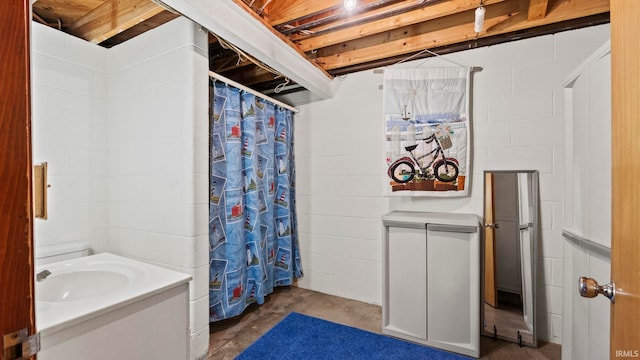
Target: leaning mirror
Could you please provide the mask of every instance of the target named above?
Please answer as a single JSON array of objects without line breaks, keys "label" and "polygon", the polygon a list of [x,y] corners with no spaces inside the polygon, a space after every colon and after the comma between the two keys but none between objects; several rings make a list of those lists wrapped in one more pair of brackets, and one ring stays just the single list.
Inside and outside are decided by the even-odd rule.
[{"label": "leaning mirror", "polygon": [[538,220],[538,171],[484,171],[484,219],[483,284],[482,323],[483,327],[482,334],[493,338],[516,342],[522,345],[537,347],[536,322],[536,264],[538,231],[539,227]]}]

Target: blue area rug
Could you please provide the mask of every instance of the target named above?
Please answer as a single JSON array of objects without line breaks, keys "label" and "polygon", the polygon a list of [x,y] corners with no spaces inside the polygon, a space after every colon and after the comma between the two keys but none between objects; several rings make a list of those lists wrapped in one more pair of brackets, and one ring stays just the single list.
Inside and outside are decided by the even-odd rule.
[{"label": "blue area rug", "polygon": [[280,360],[291,359],[391,359],[402,359],[467,360],[471,358],[377,334],[338,324],[296,313],[291,313],[243,352],[236,358],[241,360],[254,359],[276,359]]}]

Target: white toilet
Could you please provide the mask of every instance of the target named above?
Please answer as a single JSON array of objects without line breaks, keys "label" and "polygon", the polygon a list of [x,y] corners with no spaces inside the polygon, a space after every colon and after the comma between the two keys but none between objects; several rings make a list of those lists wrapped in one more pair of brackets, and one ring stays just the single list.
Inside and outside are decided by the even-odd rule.
[{"label": "white toilet", "polygon": [[66,243],[36,247],[35,252],[35,262],[36,268],[39,266],[56,262],[90,255],[90,247],[88,243],[84,242],[70,242]]}]

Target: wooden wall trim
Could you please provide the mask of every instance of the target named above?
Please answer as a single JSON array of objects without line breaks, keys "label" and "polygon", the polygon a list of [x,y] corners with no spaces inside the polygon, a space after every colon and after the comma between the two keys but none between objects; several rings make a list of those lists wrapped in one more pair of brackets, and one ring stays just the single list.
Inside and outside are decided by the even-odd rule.
[{"label": "wooden wall trim", "polygon": [[0,4],[0,13],[4,15],[0,25],[0,32],[3,36],[0,51],[2,62],[0,69],[0,154],[0,173],[3,177],[0,181],[0,209],[0,330],[4,334],[27,327],[32,334],[35,329],[35,321],[33,292],[33,242],[31,194],[30,85],[30,36],[31,2],[27,0],[2,0]]}]

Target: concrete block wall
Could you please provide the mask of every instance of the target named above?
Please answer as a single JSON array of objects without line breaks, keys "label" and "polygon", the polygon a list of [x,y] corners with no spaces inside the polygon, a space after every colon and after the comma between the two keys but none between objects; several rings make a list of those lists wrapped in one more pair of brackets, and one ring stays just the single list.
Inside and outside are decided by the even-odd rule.
[{"label": "concrete block wall", "polygon": [[322,292],[373,303],[379,303],[382,283],[381,270],[382,242],[380,216],[389,210],[389,199],[381,196],[383,183],[381,175],[382,143],[382,93],[378,88],[381,78],[368,71],[350,75],[340,82],[340,89],[333,99],[298,107],[300,112],[295,119],[295,148],[298,222],[302,261],[305,276],[299,282],[299,286]]},{"label": "concrete block wall", "polygon": [[208,350],[209,331],[208,312],[208,278],[209,252],[208,229],[208,63],[207,31],[200,31],[199,26],[184,18],[179,18],[110,49],[108,53],[109,91],[108,141],[109,159],[109,251],[158,264],[193,276],[190,286],[190,315],[192,358],[202,358]]},{"label": "concrete block wall", "polygon": [[39,246],[78,241],[87,242],[96,253],[107,249],[108,224],[107,161],[107,76],[106,56],[107,50],[37,23],[32,23],[32,127],[33,163],[48,162],[48,168],[48,220],[36,219],[34,223],[34,236]]},{"label": "concrete block wall", "polygon": [[540,339],[561,343],[562,325],[563,198],[564,184],[564,109],[562,85],[572,70],[609,38],[609,25],[603,25],[450,54],[440,59],[421,60],[399,65],[404,67],[455,66],[445,59],[484,69],[473,74],[472,151],[473,164],[470,196],[465,198],[437,198],[383,197],[383,188],[386,178],[382,145],[382,75],[368,71],[352,74],[336,80],[338,89],[334,98],[299,106],[300,112],[296,119],[296,152],[298,208],[302,257],[305,276],[298,284],[302,287],[377,304],[381,304],[382,214],[395,209],[483,214],[483,170],[538,170],[540,174],[541,243],[539,247],[538,330]]}]

